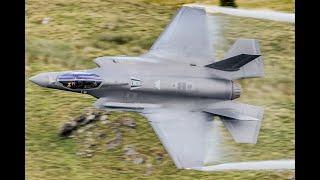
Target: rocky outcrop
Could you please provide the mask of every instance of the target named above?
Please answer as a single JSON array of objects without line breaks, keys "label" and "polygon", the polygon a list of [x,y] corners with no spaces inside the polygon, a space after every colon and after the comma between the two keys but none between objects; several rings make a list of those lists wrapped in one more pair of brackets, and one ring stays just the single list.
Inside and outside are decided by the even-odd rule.
[{"label": "rocky outcrop", "polygon": [[92,123],[96,121],[102,121],[107,122],[108,112],[99,110],[92,109],[88,109],[86,113],[83,114],[64,124],[59,133],[60,136],[63,137],[69,137],[74,131],[83,126],[85,126]]},{"label": "rocky outcrop", "polygon": [[77,123],[72,121],[73,122],[69,122],[65,123],[59,133],[60,136],[65,137],[70,136],[72,133],[77,127]]},{"label": "rocky outcrop", "polygon": [[108,150],[111,149],[113,149],[117,147],[121,144],[122,136],[121,131],[118,129],[113,130],[115,131],[115,138],[108,142],[107,145],[106,144]]},{"label": "rocky outcrop", "polygon": [[125,118],[120,121],[122,126],[130,127],[131,128],[135,128],[136,124],[134,120],[133,119]]},{"label": "rocky outcrop", "polygon": [[127,160],[134,162],[132,163],[139,165],[137,164],[141,164],[144,163],[145,159],[138,153],[132,145],[128,145],[128,146],[124,148],[124,156],[126,159]]},{"label": "rocky outcrop", "polygon": [[[96,109],[87,109],[84,113],[65,123],[60,130],[59,135],[64,138],[73,138],[77,143],[77,151],[76,155],[80,157],[86,158],[90,158],[94,156],[98,153],[108,153],[108,151],[112,151],[119,152],[120,149],[121,158],[127,162],[133,165],[141,165],[146,167],[145,175],[151,175],[153,167],[148,157],[144,154],[140,153],[138,149],[132,144],[124,144],[129,142],[124,137],[130,133],[136,133],[137,124],[135,120],[129,115],[117,116],[110,116],[110,112]],[[155,152],[154,155],[154,159],[157,164],[162,162],[163,155]]]}]

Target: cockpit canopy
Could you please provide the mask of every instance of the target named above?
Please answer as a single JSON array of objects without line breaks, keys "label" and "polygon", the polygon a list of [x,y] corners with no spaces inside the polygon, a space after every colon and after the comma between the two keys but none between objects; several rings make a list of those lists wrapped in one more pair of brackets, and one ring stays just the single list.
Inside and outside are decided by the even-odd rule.
[{"label": "cockpit canopy", "polygon": [[63,85],[65,87],[71,89],[88,89],[97,88],[102,83],[102,79],[97,75],[92,73],[80,72],[71,72],[73,73],[68,73],[58,76],[57,81]]}]

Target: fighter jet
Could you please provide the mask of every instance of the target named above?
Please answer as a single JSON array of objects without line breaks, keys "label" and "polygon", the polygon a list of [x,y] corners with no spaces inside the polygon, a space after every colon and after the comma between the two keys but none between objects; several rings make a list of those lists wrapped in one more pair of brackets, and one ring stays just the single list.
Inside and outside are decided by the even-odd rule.
[{"label": "fighter jet", "polygon": [[234,81],[245,78],[264,77],[263,62],[257,40],[251,39],[238,39],[227,52],[222,60],[216,61],[214,57],[213,47],[208,32],[207,15],[205,9],[192,7],[181,7],[173,19],[152,46],[148,52],[137,57],[115,56],[98,57],[94,61],[98,67],[91,69],[70,71],[41,73],[30,78],[31,81],[40,86],[55,89],[87,94],[96,98],[95,107],[109,110],[132,111],[137,112],[146,117],[175,164],[177,168],[192,169],[198,169],[211,163],[212,158],[208,156],[212,150],[210,138],[214,130],[213,123],[213,116],[219,117],[235,142],[240,143],[256,143],[263,116],[263,108],[233,101],[240,97],[241,91],[240,85]]}]

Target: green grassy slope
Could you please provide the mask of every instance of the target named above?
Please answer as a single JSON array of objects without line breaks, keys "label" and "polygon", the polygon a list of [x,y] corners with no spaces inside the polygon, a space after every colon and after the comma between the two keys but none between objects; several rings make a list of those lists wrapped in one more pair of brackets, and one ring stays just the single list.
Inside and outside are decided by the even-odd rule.
[{"label": "green grassy slope", "polygon": [[[40,72],[51,71],[60,71],[70,69],[84,69],[94,67],[93,58],[108,55],[137,55],[145,52],[170,20],[180,4],[193,1],[180,1],[176,2],[152,0],[148,1],[138,0],[133,1],[125,0],[65,0],[28,0],[26,6],[26,155],[26,179],[73,179],[144,178],[149,179],[160,178],[165,179],[169,178],[190,179],[197,178],[214,179],[240,179],[244,178],[253,179],[257,178],[282,179],[293,177],[294,173],[289,171],[270,171],[224,172],[210,173],[186,170],[177,170],[149,125],[143,117],[134,113],[111,113],[110,119],[116,121],[124,116],[134,118],[137,123],[137,129],[123,132],[123,142],[119,148],[111,150],[105,150],[101,147],[92,158],[84,158],[76,155],[81,148],[81,143],[74,138],[62,139],[58,138],[58,131],[65,122],[82,113],[86,107],[90,107],[95,99],[88,96],[41,88],[29,82],[27,78]],[[260,40],[261,50],[264,56],[266,76],[264,79],[251,79],[240,81],[244,91],[239,101],[265,107],[265,114],[258,143],[254,146],[239,145],[240,150],[251,149],[250,153],[245,153],[245,158],[254,159],[261,159],[294,158],[294,26],[290,24],[239,18],[225,16],[226,22],[224,26],[228,43],[222,50],[227,50],[237,37],[255,38]],[[133,144],[136,148],[146,159],[146,163],[139,165],[123,160],[122,154],[123,147],[128,144]],[[277,2],[271,1],[267,7],[277,6],[276,10],[292,11],[291,4],[286,1]],[[153,170],[151,175],[145,175],[145,170],[148,163],[152,164]],[[155,163],[154,159],[157,154],[163,154],[164,158],[161,163]],[[48,25],[40,23],[44,17],[50,17]],[[266,4],[260,4],[261,8]]]}]

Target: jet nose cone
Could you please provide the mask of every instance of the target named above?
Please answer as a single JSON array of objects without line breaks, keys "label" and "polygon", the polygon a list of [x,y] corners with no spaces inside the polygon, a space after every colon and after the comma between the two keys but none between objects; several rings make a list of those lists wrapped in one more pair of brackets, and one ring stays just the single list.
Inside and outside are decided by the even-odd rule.
[{"label": "jet nose cone", "polygon": [[47,87],[49,83],[49,81],[48,74],[46,73],[41,73],[39,74],[34,76],[30,78],[29,79],[29,80],[38,85],[43,87]]}]

